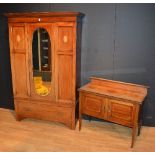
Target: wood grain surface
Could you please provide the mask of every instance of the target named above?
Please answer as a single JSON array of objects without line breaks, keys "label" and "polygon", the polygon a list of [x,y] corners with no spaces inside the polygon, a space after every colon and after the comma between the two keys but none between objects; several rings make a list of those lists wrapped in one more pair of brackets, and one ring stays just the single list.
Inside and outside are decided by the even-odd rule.
[{"label": "wood grain surface", "polygon": [[[76,38],[81,36],[81,28],[79,23],[83,22],[81,18],[84,14],[77,12],[37,12],[32,12],[28,13],[8,13],[4,14],[8,17],[9,32],[10,50],[12,78],[14,97],[15,108],[17,120],[20,120],[27,117],[62,122],[62,121],[73,130],[75,127],[76,120],[75,116],[77,109],[75,109],[77,101],[78,95],[77,88],[79,87],[80,79],[80,66],[81,64],[79,59],[80,47],[81,38]],[[51,71],[51,75],[50,92],[46,96],[42,96],[36,93],[36,92],[33,74],[33,60],[32,45],[34,32],[39,28],[44,28],[48,33],[49,37],[51,41],[51,47],[48,52],[50,56],[51,61],[50,65]],[[50,102],[51,106],[48,106]],[[68,105],[70,108],[68,109]]]},{"label": "wood grain surface", "polygon": [[131,127],[132,129],[132,136],[131,147],[133,147],[135,140],[136,134],[137,128],[138,130],[138,134],[136,135],[140,135],[141,123],[140,123],[142,118],[139,117],[140,111],[139,113],[140,106],[142,103],[147,94],[147,87],[130,83],[126,83],[124,82],[111,80],[100,78],[92,77],[90,83],[87,84],[83,86],[79,89],[80,93],[79,112],[79,130],[81,130],[82,118],[82,114],[84,114],[116,123],[126,126]]}]

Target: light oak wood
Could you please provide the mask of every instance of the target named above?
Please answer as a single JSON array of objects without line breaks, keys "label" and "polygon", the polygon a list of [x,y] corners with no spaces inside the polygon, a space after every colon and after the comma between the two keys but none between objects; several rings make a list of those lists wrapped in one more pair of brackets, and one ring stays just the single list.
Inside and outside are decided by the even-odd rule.
[{"label": "light oak wood", "polygon": [[95,93],[99,95],[101,94],[107,96],[112,96],[114,98],[119,98],[130,101],[141,103],[144,99],[147,93],[147,88],[149,88],[148,86],[136,85],[137,84],[127,83],[119,81],[110,80],[101,78],[92,77],[91,80],[91,82],[81,88],[82,91],[87,91]]},{"label": "light oak wood", "polygon": [[79,118],[79,130],[81,130],[82,116],[82,114],[84,114],[98,118],[107,120],[108,121],[120,124],[132,128],[132,136],[131,147],[133,147],[137,129],[138,127],[138,136],[140,132],[140,125],[139,112],[140,106],[144,100],[147,94],[147,87],[139,85],[122,82],[97,78],[91,78],[91,82],[87,84],[79,89],[80,93]]},{"label": "light oak wood", "polygon": [[[80,53],[80,42],[79,33],[81,33],[81,27],[79,28],[83,14],[78,12],[41,12],[39,13],[34,12],[30,13],[8,13],[4,14],[8,17],[9,29],[10,53],[11,61],[11,65],[13,85],[14,99],[16,115],[17,121],[28,117],[60,122],[65,124],[71,128],[71,129],[75,129],[75,125],[77,118],[76,110],[77,104],[76,106],[78,95],[77,89],[80,82],[80,75],[78,75],[80,72],[80,63],[76,63],[76,61],[81,61],[76,59],[77,52]],[[50,64],[51,72],[51,84],[48,83],[48,87],[50,87],[50,91],[47,96],[41,96],[36,93],[34,80],[33,75],[32,43],[33,39],[33,34],[37,28],[44,28],[48,33],[50,37],[51,43],[51,50],[49,55],[52,63]],[[77,59],[80,59],[79,55]]]},{"label": "light oak wood", "polygon": [[57,123],[47,121],[43,121],[30,119],[26,119],[21,122],[16,121],[14,115],[15,115],[14,111],[9,110],[5,109],[0,109],[0,151],[19,152],[43,152],[43,151],[47,152],[51,151],[56,152],[62,152],[62,151],[66,152],[70,151],[75,152],[125,152],[155,152],[155,127],[148,127],[142,126],[141,135],[137,137],[136,142],[133,149],[129,147],[131,136],[130,138],[131,129],[127,127],[112,123],[104,122],[90,121],[83,120],[83,127],[80,133],[77,128],[73,131],[67,129],[64,125]]}]

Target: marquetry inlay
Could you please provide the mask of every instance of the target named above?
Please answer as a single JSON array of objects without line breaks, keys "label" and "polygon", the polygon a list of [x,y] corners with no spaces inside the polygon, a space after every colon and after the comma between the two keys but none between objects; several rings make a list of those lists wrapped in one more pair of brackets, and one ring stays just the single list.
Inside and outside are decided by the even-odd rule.
[{"label": "marquetry inlay", "polygon": [[21,38],[20,40],[20,35],[17,35],[16,39],[18,43],[19,41],[20,43]]},{"label": "marquetry inlay", "polygon": [[65,35],[63,38],[63,42],[66,43],[68,42],[68,37]]}]

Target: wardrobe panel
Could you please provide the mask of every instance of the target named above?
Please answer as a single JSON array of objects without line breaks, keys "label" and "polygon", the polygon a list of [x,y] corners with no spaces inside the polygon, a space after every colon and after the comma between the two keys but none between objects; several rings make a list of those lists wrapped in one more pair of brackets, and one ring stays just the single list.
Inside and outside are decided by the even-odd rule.
[{"label": "wardrobe panel", "polygon": [[25,39],[24,41],[25,36],[24,38],[25,30],[23,26],[13,26],[12,29],[12,33],[13,47],[14,50],[21,50],[21,51],[25,49]]},{"label": "wardrobe panel", "polygon": [[13,54],[14,70],[13,74],[14,74],[13,84],[15,85],[15,97],[24,97],[28,96],[27,82],[27,78],[26,71],[27,71],[26,66],[26,58],[25,54],[15,53],[17,54]]},{"label": "wardrobe panel", "polygon": [[70,26],[59,26],[58,30],[59,36],[58,34],[59,42],[58,40],[59,50],[61,51],[65,51],[67,50],[73,52],[71,51],[73,48],[73,28]]},{"label": "wardrobe panel", "polygon": [[59,55],[58,66],[59,73],[58,74],[58,99],[61,100],[65,101],[68,100],[72,100],[72,96],[73,82],[73,71],[72,56],[68,55]]}]

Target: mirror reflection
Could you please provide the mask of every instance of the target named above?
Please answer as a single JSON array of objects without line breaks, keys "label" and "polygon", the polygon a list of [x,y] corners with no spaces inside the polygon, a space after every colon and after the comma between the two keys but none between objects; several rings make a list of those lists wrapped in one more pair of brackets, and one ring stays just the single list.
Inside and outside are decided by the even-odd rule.
[{"label": "mirror reflection", "polygon": [[32,48],[33,66],[33,77],[35,89],[36,93],[42,96],[45,96],[49,94],[51,87],[51,76],[52,78],[51,71],[51,44],[49,35],[47,31],[43,28],[39,28],[34,32],[33,37]]}]

